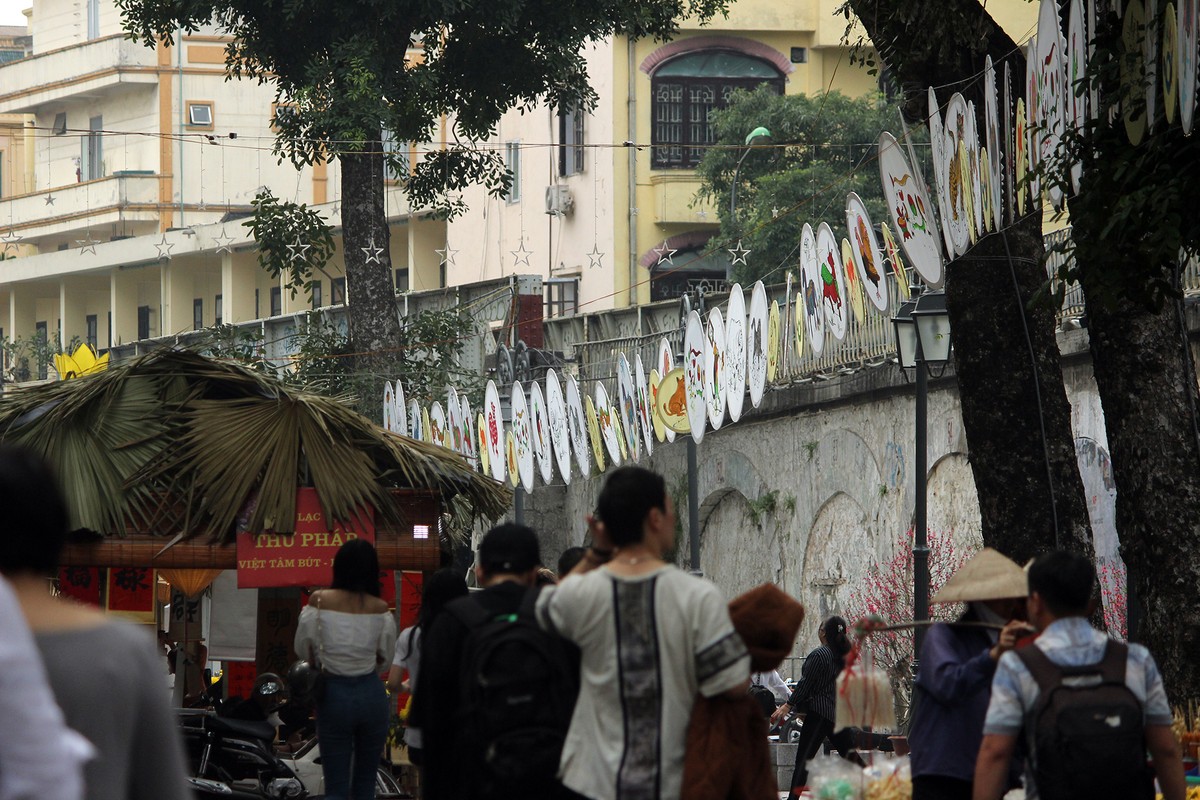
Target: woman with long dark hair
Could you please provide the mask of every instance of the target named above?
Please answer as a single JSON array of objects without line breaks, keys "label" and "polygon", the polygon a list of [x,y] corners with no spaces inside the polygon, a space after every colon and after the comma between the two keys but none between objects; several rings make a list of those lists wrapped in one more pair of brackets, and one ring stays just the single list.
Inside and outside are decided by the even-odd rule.
[{"label": "woman with long dark hair", "polygon": [[845,620],[838,616],[831,616],[819,627],[818,636],[821,644],[809,653],[803,664],[801,680],[797,684],[787,702],[778,708],[771,719],[772,726],[796,711],[804,720],[797,747],[795,764],[788,800],[796,800],[801,788],[807,785],[807,762],[815,756],[823,742],[828,738],[834,747],[844,758],[862,763],[853,749],[854,741],[850,728],[834,733],[836,680],[845,663],[845,658],[851,649]]},{"label": "woman with long dark hair", "polygon": [[[394,655],[387,682],[388,688],[393,692],[402,689],[413,695],[417,692],[419,671],[421,638],[424,631],[429,630],[434,620],[450,601],[469,594],[463,574],[447,567],[436,572],[425,582],[422,592],[421,604],[416,623],[402,631],[396,643]],[[421,732],[411,719],[405,735],[410,760],[414,765],[421,766],[423,741]],[[403,673],[407,669],[409,676],[407,683],[402,683]]]},{"label": "woman with long dark hair", "polygon": [[323,695],[317,706],[317,733],[322,759],[326,800],[370,800],[374,798],[376,769],[386,741],[390,712],[386,692],[378,672],[391,658],[396,639],[396,622],[380,595],[378,555],[372,543],[355,538],[342,546],[334,557],[332,587],[314,592],[301,614],[294,644],[297,655],[318,661],[325,676]]}]

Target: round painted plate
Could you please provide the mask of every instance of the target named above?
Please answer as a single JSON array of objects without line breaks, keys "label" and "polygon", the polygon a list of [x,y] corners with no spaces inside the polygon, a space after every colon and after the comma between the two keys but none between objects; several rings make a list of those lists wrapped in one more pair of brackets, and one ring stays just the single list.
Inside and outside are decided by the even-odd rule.
[{"label": "round painted plate", "polygon": [[616,400],[619,405],[621,428],[630,458],[637,461],[640,457],[640,439],[636,396],[631,369],[625,356],[622,352],[618,357],[617,388]]},{"label": "round painted plate", "polygon": [[[619,449],[621,462],[627,461],[629,457],[619,411],[615,405],[610,406],[610,420],[615,433]],[[614,467],[617,463],[618,462],[614,462]]]},{"label": "round painted plate", "polygon": [[[1013,224],[1017,217],[1016,199],[1018,194],[1015,165],[1016,153],[1014,134],[1016,113],[1012,104],[1011,63],[1006,60],[1004,66],[1002,89],[1002,108],[1006,110],[1002,115],[1004,127],[1004,137],[1002,167],[1003,173],[1005,224]],[[1014,109],[1011,114],[1008,109]]]},{"label": "round painted plate", "polygon": [[572,445],[580,475],[585,478],[590,474],[591,468],[588,438],[588,424],[581,402],[581,398],[577,382],[572,375],[566,375],[566,405],[568,429]]},{"label": "round painted plate", "polygon": [[1178,36],[1178,46],[1177,50],[1179,107],[1180,124],[1185,134],[1190,134],[1193,128],[1196,102],[1198,42],[1198,27],[1197,20],[1200,13],[1200,0],[1181,0],[1177,16]]},{"label": "round painted plate", "polygon": [[[944,151],[946,143],[942,112],[933,87],[928,87],[929,129],[933,172],[935,179],[938,215],[941,221],[940,232],[945,254],[954,258],[954,245],[950,234],[949,211],[950,207],[949,198],[948,174],[944,173]],[[896,210],[893,203],[891,212],[906,251],[915,263],[918,259],[908,250],[906,230],[896,219]],[[934,237],[938,236],[939,226],[933,223],[933,206],[926,202],[928,221],[927,227]],[[928,195],[921,190],[919,177],[913,174],[911,191],[918,196],[925,195],[925,201],[929,200]],[[880,138],[881,168],[883,172],[884,135],[893,138],[884,131]],[[884,194],[891,198],[888,181],[884,176]],[[904,168],[904,174],[912,174],[907,165],[916,162],[910,157]],[[937,273],[940,277],[942,257],[940,244]],[[904,158],[897,148],[896,152],[903,162]],[[922,267],[915,267],[920,273]]]},{"label": "round painted plate", "polygon": [[511,390],[510,401],[512,420],[512,431],[514,439],[517,463],[520,473],[520,480],[527,492],[533,492],[534,472],[532,436],[532,429],[529,410],[524,388],[520,382],[514,382]]},{"label": "round painted plate", "polygon": [[541,386],[536,381],[532,381],[529,390],[529,406],[531,430],[531,444],[543,484],[549,484],[553,476],[553,459],[547,407]]},{"label": "round painted plate", "polygon": [[424,431],[422,425],[422,415],[420,406],[414,398],[409,404],[409,429],[411,438],[422,441],[424,440]]},{"label": "round painted plate", "polygon": [[636,353],[634,375],[636,398],[637,413],[645,449],[648,456],[652,455],[655,435],[652,419],[653,408],[649,389],[642,359],[640,353]]},{"label": "round painted plate", "polygon": [[687,414],[693,439],[698,443],[702,442],[705,431],[707,411],[707,403],[705,393],[705,351],[708,345],[700,317],[696,309],[688,313],[684,342],[684,364],[686,387]]},{"label": "round painted plate", "polygon": [[[1068,99],[1067,110],[1067,123],[1072,130],[1081,131],[1087,120],[1087,92],[1075,93],[1084,77],[1087,61],[1087,44],[1086,19],[1082,0],[1071,0],[1068,23],[1068,32],[1066,58],[1066,76],[1065,91]],[[1073,192],[1078,194],[1082,172],[1082,165],[1077,161],[1071,165],[1070,172]]]},{"label": "round painted plate", "polygon": [[985,139],[988,156],[987,165],[989,186],[991,190],[991,202],[992,218],[988,227],[995,230],[1002,226],[1001,214],[1003,207],[1002,195],[1003,191],[1001,155],[1002,151],[996,74],[990,55],[985,57],[984,89],[985,98]]},{"label": "round painted plate", "polygon": [[487,448],[487,459],[490,464],[492,477],[498,481],[504,482],[507,458],[504,448],[504,424],[498,392],[494,382],[490,380],[486,383],[483,413],[486,422],[485,433]]},{"label": "round painted plate", "polygon": [[[664,336],[660,341],[657,364],[657,368],[660,376],[664,376],[676,367],[675,358],[669,341]],[[669,426],[665,426],[665,436],[667,442],[674,442],[676,431]]]},{"label": "round painted plate", "polygon": [[865,294],[873,307],[882,312],[887,312],[889,303],[888,292],[883,256],[873,233],[874,228],[869,213],[860,197],[856,193],[852,192],[847,195],[846,207],[847,228],[852,248],[853,259]]},{"label": "round painted plate", "polygon": [[519,484],[519,467],[517,462],[516,449],[512,430],[506,431],[505,448],[507,471],[508,478],[513,488],[517,488]]},{"label": "round painted plate", "polygon": [[622,462],[620,445],[615,422],[616,411],[610,403],[607,391],[602,382],[597,381],[594,392],[595,401],[594,406],[598,421],[599,429],[610,459],[614,466],[618,465]]},{"label": "round painted plate", "polygon": [[883,250],[895,281],[897,292],[901,301],[909,299],[911,290],[907,268],[899,247],[887,223],[880,223],[880,231],[883,242]]},{"label": "round painted plate", "polygon": [[793,341],[795,358],[798,359],[802,358],[803,354],[805,323],[803,310],[804,300],[803,293],[798,291],[795,297],[793,312]]},{"label": "round painted plate", "polygon": [[1178,96],[1178,26],[1175,5],[1169,1],[1165,7],[1162,18],[1162,49],[1159,69],[1162,77],[1161,87],[1164,107],[1164,115],[1168,125],[1172,125],[1175,120]]},{"label": "round painted plate", "polygon": [[465,391],[460,397],[460,413],[459,417],[462,425],[463,449],[463,455],[473,463],[477,457],[476,438],[473,431],[474,423],[474,417]]},{"label": "round painted plate", "polygon": [[756,281],[752,289],[747,325],[747,343],[748,347],[747,366],[747,380],[752,407],[757,408],[761,403],[767,379],[768,308],[765,287],[761,281]]},{"label": "round painted plate", "polygon": [[976,109],[973,101],[968,103],[967,133],[964,139],[969,165],[970,187],[971,191],[967,196],[972,214],[967,218],[972,225],[972,243],[982,237],[987,227],[984,220],[983,181],[981,177],[980,148]]},{"label": "round painted plate", "polygon": [[382,426],[386,431],[396,432],[396,426],[393,419],[394,409],[394,395],[392,385],[390,381],[385,381],[383,392],[382,419]]},{"label": "round painted plate", "polygon": [[959,169],[963,178],[965,209],[969,244],[973,245],[976,240],[975,209],[975,197],[974,188],[977,183],[976,175],[973,169],[966,137],[959,144]]},{"label": "round painted plate", "polygon": [[1026,55],[1025,98],[1026,128],[1026,144],[1027,174],[1030,191],[1031,208],[1040,207],[1041,200],[1040,185],[1037,169],[1039,163],[1040,151],[1037,145],[1037,137],[1041,122],[1038,118],[1038,93],[1036,40],[1031,40],[1025,49]]},{"label": "round painted plate", "polygon": [[546,375],[546,387],[545,396],[549,422],[550,437],[555,460],[565,483],[569,484],[571,476],[571,450],[566,407],[560,383],[557,375],[553,369],[548,369]]},{"label": "round painted plate", "polygon": [[393,391],[392,420],[393,426],[392,430],[396,433],[407,436],[409,429],[406,408],[405,394],[401,383],[398,379],[394,384]]},{"label": "round painted plate", "polygon": [[1014,191],[1016,198],[1015,204],[1018,216],[1023,216],[1026,212],[1029,187],[1027,178],[1029,165],[1028,142],[1028,133],[1029,121],[1026,114],[1024,98],[1019,97],[1016,101],[1015,109],[1014,136]]},{"label": "round painted plate", "polygon": [[660,443],[665,441],[666,427],[659,412],[658,405],[658,392],[661,381],[657,369],[651,369],[648,379],[648,387],[651,405],[651,421],[654,431],[654,436]]},{"label": "round painted plate", "polygon": [[[1038,23],[1036,44],[1038,95],[1037,117],[1042,126],[1038,136],[1040,145],[1039,160],[1048,163],[1056,156],[1060,148],[1064,126],[1064,112],[1067,99],[1064,87],[1066,63],[1063,51],[1063,35],[1057,0],[1041,0]],[[1050,201],[1057,207],[1061,207],[1064,195],[1061,186],[1055,181],[1048,184]],[[1146,101],[1150,104],[1151,119],[1153,114],[1153,91]]]},{"label": "round painted plate", "polygon": [[432,443],[444,447],[448,447],[448,434],[446,414],[440,401],[434,401],[430,411],[430,433]]},{"label": "round painted plate", "polygon": [[[890,133],[884,132],[879,137],[879,162],[882,185],[892,222],[900,239],[900,243],[915,269],[927,283],[933,286],[940,285],[943,275],[942,248],[932,213],[932,207],[920,187],[919,181],[912,171],[897,141]],[[805,265],[804,244],[802,237],[801,252],[801,264]],[[813,329],[809,328],[809,335],[812,340]],[[819,353],[820,348],[814,348],[814,352]]]},{"label": "round painted plate", "polygon": [[587,427],[592,454],[594,458],[598,472],[603,472],[605,468],[605,463],[602,440],[597,413],[591,397],[585,397],[587,421]]},{"label": "round painted plate", "polygon": [[772,300],[770,307],[768,319],[768,339],[767,358],[767,382],[774,382],[779,370],[781,346],[781,318],[778,300]]},{"label": "round painted plate", "polygon": [[[1149,104],[1149,100],[1146,96],[1146,85],[1145,63],[1142,59],[1122,58],[1120,62],[1121,81],[1123,96],[1130,98],[1132,102],[1122,102],[1122,112],[1126,133],[1131,144],[1135,146],[1140,143],[1146,132],[1146,108]],[[1141,0],[1129,0],[1123,18],[1123,36],[1126,52],[1131,53],[1138,52],[1146,22],[1145,8]],[[1140,98],[1145,98],[1145,103],[1139,102]]]},{"label": "round painted plate", "polygon": [[446,409],[447,423],[447,445],[458,454],[463,454],[463,435],[461,415],[461,407],[456,390],[452,386],[448,388]]},{"label": "round painted plate", "polygon": [[479,457],[479,463],[481,471],[484,475],[491,475],[490,464],[490,449],[488,444],[487,431],[487,425],[484,414],[481,411],[477,416],[476,428]]},{"label": "round painted plate", "polygon": [[688,433],[690,429],[687,405],[687,384],[683,368],[673,368],[661,379],[655,401],[656,409],[660,419],[666,428],[680,434]]},{"label": "round painted plate", "polygon": [[827,223],[822,222],[818,227],[816,240],[824,319],[829,330],[837,340],[841,341],[846,336],[848,311],[845,300],[846,294],[844,274],[840,259],[839,248],[831,228]]},{"label": "round painted plate", "polygon": [[428,443],[434,443],[433,432],[429,410],[428,408],[421,408],[422,432],[422,440]]},{"label": "round painted plate", "polygon": [[811,350],[816,357],[820,357],[824,343],[824,311],[822,283],[820,277],[820,267],[817,252],[816,239],[810,224],[804,223],[802,230],[800,252],[801,283],[800,294],[803,300],[804,318],[804,325]]},{"label": "round painted plate", "polygon": [[726,310],[725,328],[726,348],[726,405],[731,422],[738,422],[743,411],[746,388],[747,339],[746,334],[746,315],[744,293],[740,284],[735,283],[731,289]]},{"label": "round painted plate", "polygon": [[866,323],[866,313],[863,288],[854,257],[853,249],[848,239],[842,238],[840,247],[841,261],[846,279],[846,297],[854,314],[854,318],[860,326]]},{"label": "round painted plate", "polygon": [[719,430],[724,420],[727,389],[725,377],[726,357],[725,326],[720,310],[714,307],[709,311],[706,338],[704,384],[708,418],[713,430]]},{"label": "round painted plate", "polygon": [[971,190],[965,183],[960,164],[959,145],[966,135],[968,110],[966,101],[960,93],[954,93],[947,105],[944,126],[944,140],[941,146],[943,159],[942,170],[947,179],[946,184],[947,219],[955,256],[961,256],[970,246],[970,223],[967,216],[967,192]]}]

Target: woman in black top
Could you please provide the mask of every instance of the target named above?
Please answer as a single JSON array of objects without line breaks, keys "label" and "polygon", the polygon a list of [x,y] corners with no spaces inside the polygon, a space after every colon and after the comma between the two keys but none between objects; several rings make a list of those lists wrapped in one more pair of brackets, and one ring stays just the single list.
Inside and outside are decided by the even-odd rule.
[{"label": "woman in black top", "polygon": [[827,738],[842,757],[862,764],[854,749],[854,738],[849,727],[834,734],[836,680],[844,665],[844,660],[850,649],[845,620],[833,615],[823,623],[818,632],[821,645],[809,653],[803,664],[801,680],[797,684],[787,702],[778,708],[771,719],[772,726],[796,710],[804,719],[797,748],[795,765],[788,800],[796,800],[801,788],[807,785],[807,762],[815,756],[822,742]]}]

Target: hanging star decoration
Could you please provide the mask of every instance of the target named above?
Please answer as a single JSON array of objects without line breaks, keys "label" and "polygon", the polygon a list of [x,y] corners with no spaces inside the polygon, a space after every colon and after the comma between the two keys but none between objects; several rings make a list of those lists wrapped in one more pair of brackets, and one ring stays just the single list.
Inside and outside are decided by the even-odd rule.
[{"label": "hanging star decoration", "polygon": [[523,236],[518,249],[510,252],[514,257],[513,267],[523,264],[527,267],[530,267],[529,259],[533,252],[525,248]]},{"label": "hanging star decoration", "polygon": [[448,244],[444,249],[435,249],[435,253],[440,257],[439,265],[444,265],[455,266],[455,257],[458,251],[450,248]]},{"label": "hanging star decoration", "polygon": [[160,260],[171,260],[171,251],[175,245],[174,243],[168,242],[164,232],[162,236],[161,241],[155,245],[158,251],[158,256]]},{"label": "hanging star decoration", "polygon": [[231,244],[233,237],[228,235],[223,225],[220,236],[215,236],[213,240],[218,246],[215,251],[217,254],[226,253],[231,253]]},{"label": "hanging star decoration", "polygon": [[781,210],[777,207],[773,207],[772,210],[772,218],[778,218],[780,211]]},{"label": "hanging star decoration", "polygon": [[377,246],[372,238],[368,246],[360,248],[366,257],[366,263],[369,264],[373,263],[377,264],[381,263],[380,257],[384,249]]},{"label": "hanging star decoration", "polygon": [[704,209],[699,209],[696,213],[697,218],[701,220],[706,220],[708,216],[708,212]]},{"label": "hanging star decoration", "polygon": [[23,241],[23,237],[15,233],[14,229],[10,228],[4,236],[0,236],[0,242],[3,242],[3,252],[7,253],[10,248],[16,251],[20,242]]},{"label": "hanging star decoration", "polygon": [[47,194],[45,198],[45,205],[49,206],[53,206],[55,201],[55,197],[51,194]]},{"label": "hanging star decoration", "polygon": [[677,249],[669,248],[665,240],[660,247],[653,249],[651,252],[657,255],[656,265],[660,265],[665,262],[673,265],[673,255],[678,252]]},{"label": "hanging star decoration", "polygon": [[593,250],[588,255],[590,261],[589,268],[598,268],[602,267],[601,260],[604,254],[598,250],[598,244],[594,244]]},{"label": "hanging star decoration", "polygon": [[85,240],[76,240],[75,244],[80,246],[80,254],[83,255],[90,251],[94,256],[96,253],[96,245],[100,243],[100,241],[92,238],[89,231]]},{"label": "hanging star decoration", "polygon": [[746,258],[752,251],[743,247],[741,239],[739,239],[735,247],[727,250],[732,257],[731,265],[740,264],[747,264]]},{"label": "hanging star decoration", "polygon": [[307,251],[312,246],[303,242],[298,235],[294,243],[287,245],[289,252],[289,260],[293,262],[300,261],[308,261]]},{"label": "hanging star decoration", "polygon": [[340,201],[335,201],[331,209],[331,213],[334,215],[339,215],[341,210],[341,205]]}]

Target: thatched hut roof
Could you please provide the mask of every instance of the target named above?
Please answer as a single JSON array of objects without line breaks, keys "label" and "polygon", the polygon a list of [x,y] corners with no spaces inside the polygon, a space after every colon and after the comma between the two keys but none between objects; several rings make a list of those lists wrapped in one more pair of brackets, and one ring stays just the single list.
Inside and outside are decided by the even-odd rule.
[{"label": "thatched hut roof", "polygon": [[383,518],[401,522],[399,508],[388,490],[397,487],[438,490],[444,499],[463,494],[480,514],[498,517],[511,503],[510,489],[475,472],[462,457],[446,449],[387,432],[336,399],[302,391],[232,362],[212,359],[187,351],[163,349],[82,378],[9,391],[0,400],[0,441],[26,446],[43,455],[56,467],[71,509],[73,525],[110,536],[133,532],[193,536],[203,534],[229,542],[238,528],[289,532],[294,529],[297,487],[315,487],[327,519],[349,522],[358,509],[370,506]]}]

